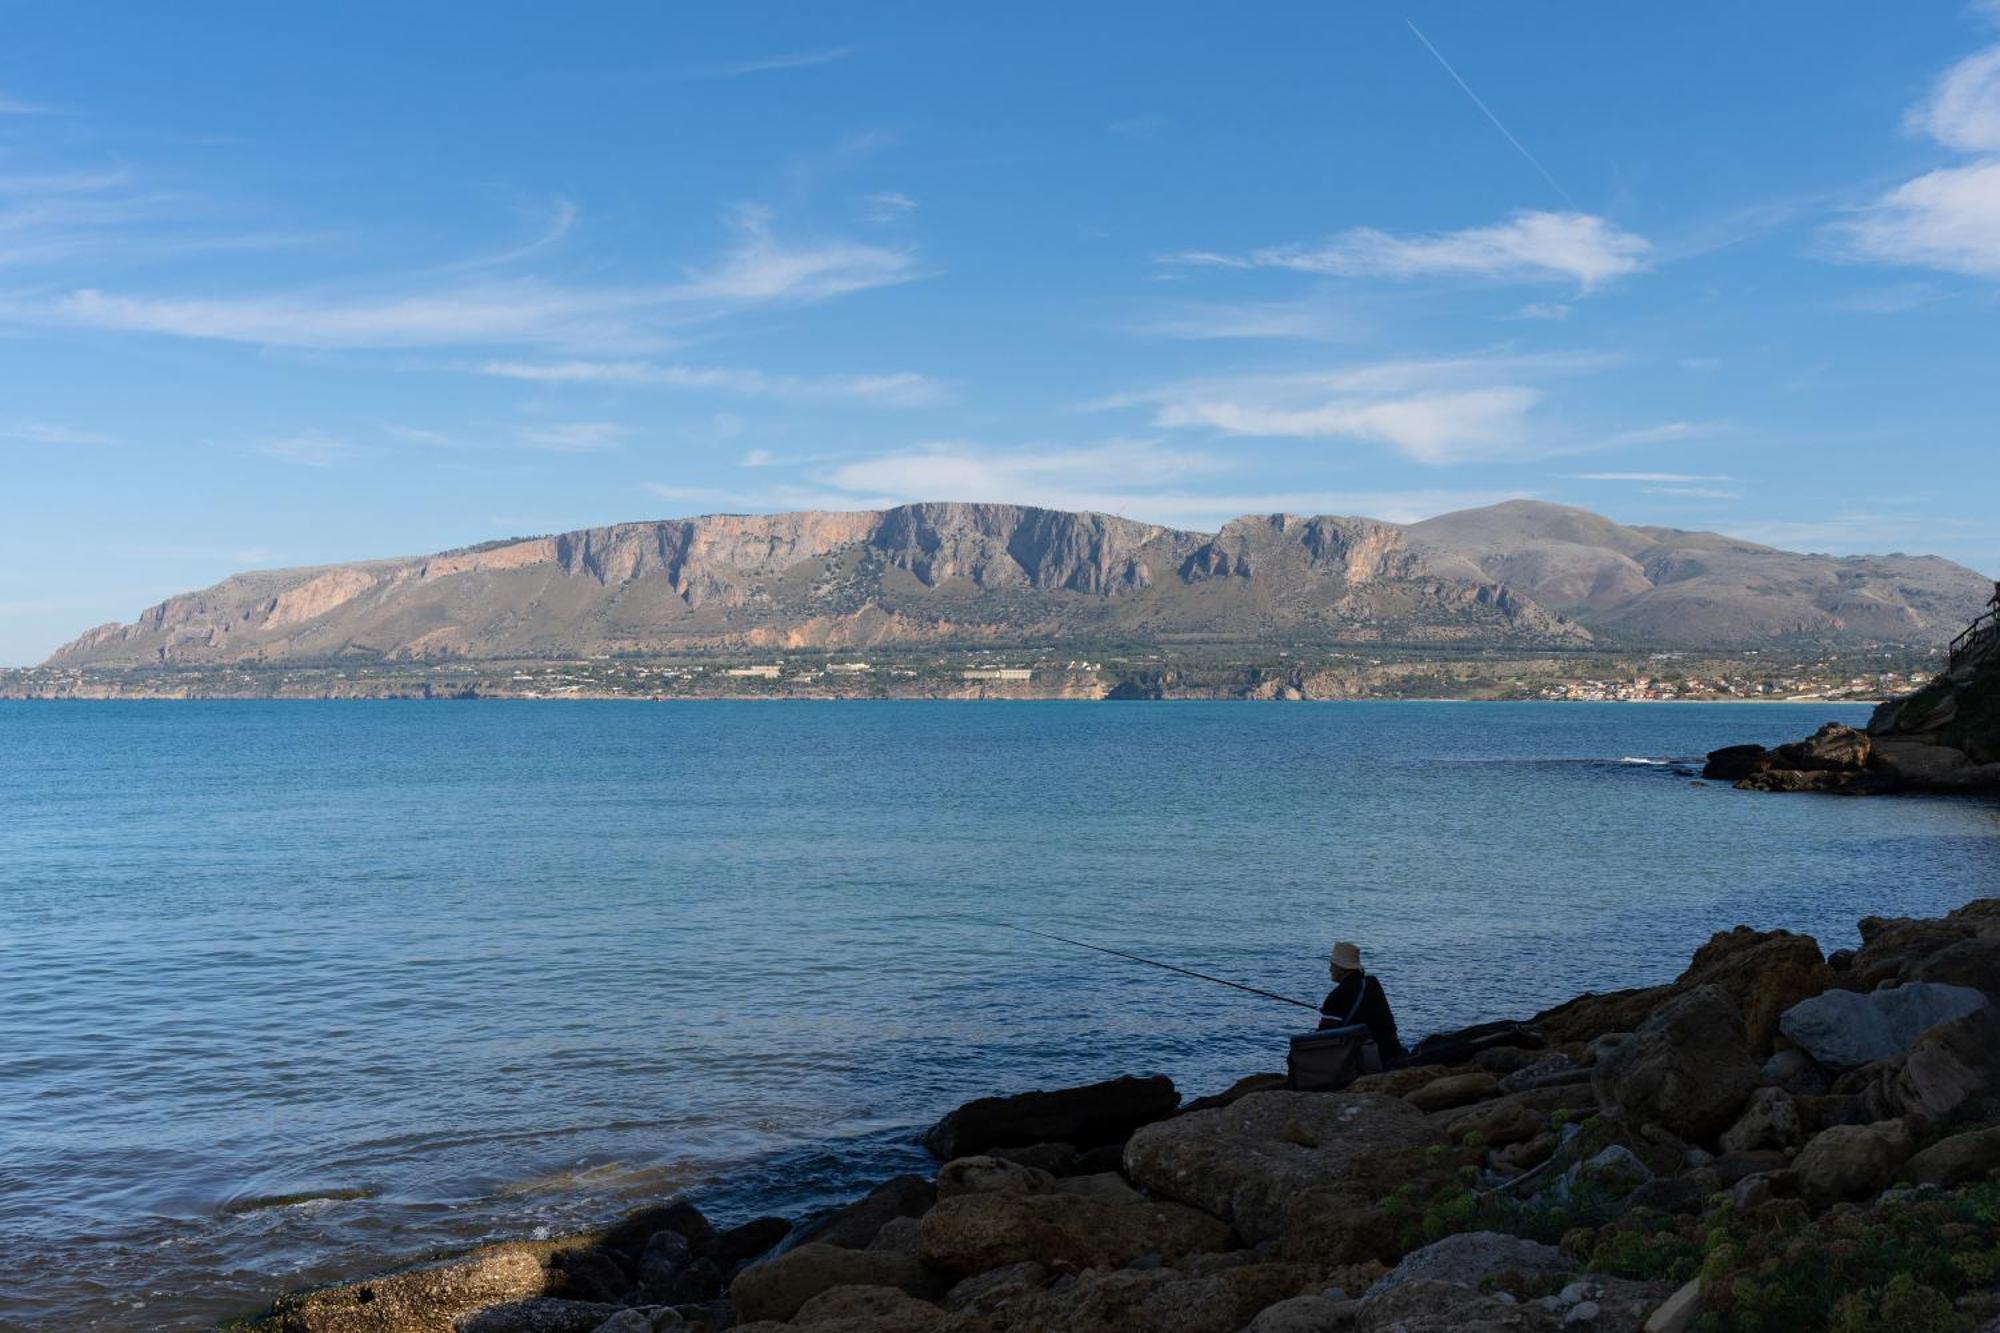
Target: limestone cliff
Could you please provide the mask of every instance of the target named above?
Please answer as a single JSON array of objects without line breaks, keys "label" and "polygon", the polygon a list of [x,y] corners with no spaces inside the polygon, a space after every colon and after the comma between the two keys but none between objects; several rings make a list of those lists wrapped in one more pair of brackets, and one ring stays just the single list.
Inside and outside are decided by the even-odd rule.
[{"label": "limestone cliff", "polygon": [[134,623],[93,629],[53,655],[52,666],[329,660],[345,656],[402,657],[572,656],[703,648],[807,648],[891,644],[1037,642],[1072,637],[1253,642],[1271,637],[1555,644],[1587,643],[1588,632],[1456,561],[1437,562],[1411,546],[1399,527],[1364,519],[1278,515],[1235,520],[1217,534],[1194,533],[1103,515],[1004,505],[938,503],[866,512],[723,515],[619,525],[495,543],[423,557],[240,575],[149,608]]},{"label": "limestone cliff", "polygon": [[1691,646],[1784,639],[1939,641],[1968,617],[1989,586],[1973,571],[1934,559],[1805,557],[1716,536],[1624,527],[1579,510],[1515,502],[1404,527],[1360,517],[1269,515],[1238,518],[1207,534],[1101,515],[997,504],[927,503],[877,511],[705,516],[593,528],[400,559],[240,574],[145,610],[132,625],[102,625],[57,651],[51,666],[99,666],[390,659],[561,657],[715,649],[782,649],[1044,643],[1078,639],[1127,644],[1321,642],[1572,648],[1598,640]]}]

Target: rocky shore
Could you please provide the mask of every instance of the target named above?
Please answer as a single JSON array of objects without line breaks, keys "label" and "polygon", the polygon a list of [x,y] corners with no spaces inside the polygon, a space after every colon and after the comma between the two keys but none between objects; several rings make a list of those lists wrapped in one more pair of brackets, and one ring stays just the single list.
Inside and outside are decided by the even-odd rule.
[{"label": "rocky shore", "polygon": [[830,1215],[756,1219],[722,1231],[683,1200],[646,1208],[591,1236],[498,1246],[375,1278],[285,1297],[247,1325],[268,1333],[1056,1333],[1539,1333],[1712,1333],[1826,1329],[1844,1333],[1993,1333],[2000,1328],[2000,899],[1981,899],[1939,919],[1865,919],[1859,949],[1825,955],[1809,936],[1739,927],[1713,936],[1671,985],[1580,997],[1518,1024],[1419,1049],[1453,1056],[1364,1078],[1343,1092],[1291,1092],[1271,1073],[1189,1102],[1159,1075],[987,1099],[961,1106],[922,1137],[939,1164],[933,1176],[899,1176]]},{"label": "rocky shore", "polygon": [[1863,794],[1906,792],[1955,793],[2000,791],[2000,610],[1977,621],[1954,645],[1948,668],[1915,693],[1881,704],[1863,731],[1831,722],[1807,739],[1770,749],[1755,744],[1726,747],[1709,753],[1703,777],[1733,782],[1738,788],[1766,791],[1811,791]]}]

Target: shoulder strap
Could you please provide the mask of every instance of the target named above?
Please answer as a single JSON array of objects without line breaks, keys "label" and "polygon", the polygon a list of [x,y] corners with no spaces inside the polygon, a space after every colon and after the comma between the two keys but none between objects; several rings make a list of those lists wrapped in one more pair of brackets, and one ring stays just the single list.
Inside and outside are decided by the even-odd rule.
[{"label": "shoulder strap", "polygon": [[1370,978],[1364,973],[1357,988],[1357,994],[1354,1001],[1342,1022],[1350,1025],[1354,1023],[1359,1012],[1366,1000]]}]

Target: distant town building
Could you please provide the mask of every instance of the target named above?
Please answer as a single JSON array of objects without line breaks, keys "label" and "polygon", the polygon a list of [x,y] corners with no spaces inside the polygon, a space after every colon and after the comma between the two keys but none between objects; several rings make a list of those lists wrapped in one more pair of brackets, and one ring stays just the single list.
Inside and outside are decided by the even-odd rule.
[{"label": "distant town building", "polygon": [[978,668],[968,669],[962,672],[962,678],[969,681],[1026,681],[1031,679],[1032,668],[1003,668]]},{"label": "distant town building", "polygon": [[853,662],[849,663],[829,663],[826,668],[827,672],[833,674],[857,674],[869,672],[873,669],[870,664],[863,662]]},{"label": "distant town building", "polygon": [[781,669],[778,665],[761,664],[749,666],[725,669],[724,676],[766,679],[778,679]]}]

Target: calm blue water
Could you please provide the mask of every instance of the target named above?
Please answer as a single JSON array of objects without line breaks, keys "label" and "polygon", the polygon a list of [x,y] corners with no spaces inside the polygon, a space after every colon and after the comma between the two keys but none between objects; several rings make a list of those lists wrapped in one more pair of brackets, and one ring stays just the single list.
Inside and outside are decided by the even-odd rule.
[{"label": "calm blue water", "polygon": [[[1861,708],[1695,705],[574,703],[0,704],[0,1252],[8,1256],[0,1326],[196,1329],[295,1283],[341,1277],[446,1244],[588,1224],[642,1200],[693,1187],[726,1215],[819,1204],[907,1161],[907,1132],[974,1094],[1159,1069],[1197,1093],[1278,1063],[1293,1018],[1280,1006],[993,928],[1009,920],[1103,941],[1316,1000],[1333,936],[1361,940],[1412,1032],[1538,1009],[1578,991],[1668,979],[1714,928],[1739,921],[1809,930],[1838,947],[1865,913],[1935,912],[2000,890],[2000,809],[1976,802],[1759,796],[1699,785],[1657,763],[1743,740],[1779,741]],[[242,1209],[269,1196],[342,1190],[368,1198]]]}]

